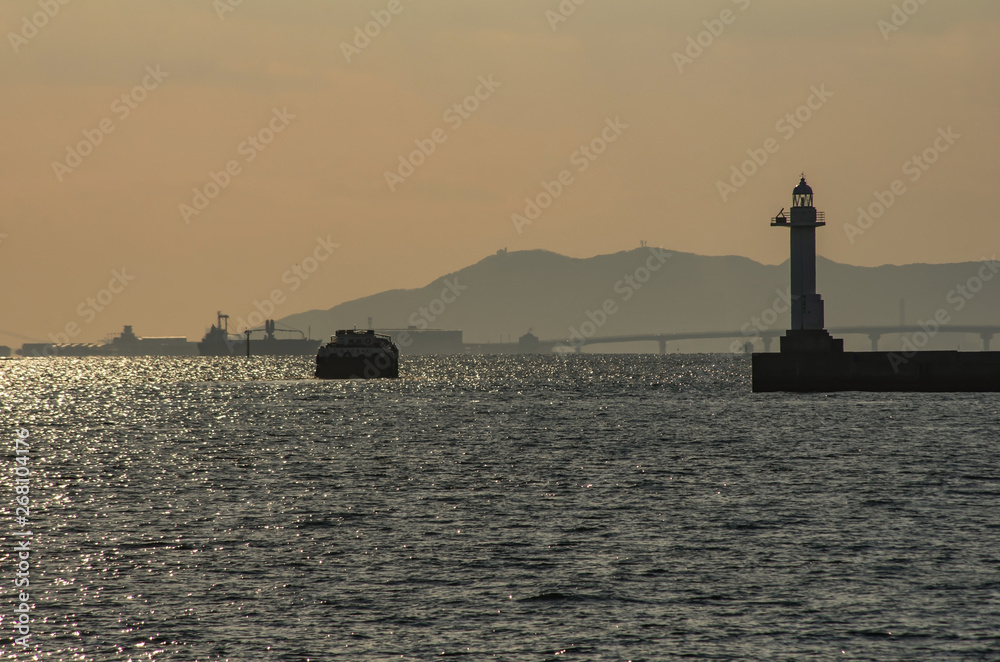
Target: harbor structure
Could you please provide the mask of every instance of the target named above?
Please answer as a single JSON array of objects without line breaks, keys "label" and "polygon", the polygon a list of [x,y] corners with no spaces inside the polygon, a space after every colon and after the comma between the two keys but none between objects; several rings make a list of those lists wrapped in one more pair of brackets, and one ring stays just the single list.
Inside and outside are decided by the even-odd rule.
[{"label": "harbor structure", "polygon": [[[263,328],[245,330],[241,333],[231,333],[228,327],[230,316],[219,311],[217,315],[217,323],[208,330],[202,340],[197,344],[198,352],[201,356],[261,356],[302,356],[313,355],[322,343],[318,340],[309,339],[306,334],[299,330],[278,328],[275,320],[266,320]],[[296,335],[292,338],[277,338],[276,331]],[[261,332],[265,333],[261,339],[252,335]]]},{"label": "harbor structure", "polygon": [[193,356],[198,354],[197,345],[183,337],[140,337],[135,334],[132,325],[125,325],[122,332],[109,337],[102,343],[25,343],[17,352],[18,356],[31,357],[47,357],[51,356],[74,357],[107,356],[117,357],[140,356]]},{"label": "harbor structure", "polygon": [[825,328],[824,304],[816,286],[816,229],[825,226],[824,214],[816,210],[813,191],[803,176],[793,191],[793,203],[787,217],[782,210],[771,222],[771,226],[790,229],[790,261],[791,325],[780,339],[780,353],[755,353],[752,357],[752,388],[754,392],[913,391],[1000,391],[1000,352],[917,351],[903,352],[844,352],[843,339],[833,338]]}]

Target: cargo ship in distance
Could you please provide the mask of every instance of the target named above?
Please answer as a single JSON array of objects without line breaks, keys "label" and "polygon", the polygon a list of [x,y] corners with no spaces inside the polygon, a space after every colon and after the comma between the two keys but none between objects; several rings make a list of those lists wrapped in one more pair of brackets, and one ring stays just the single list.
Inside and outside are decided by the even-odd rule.
[{"label": "cargo ship in distance", "polygon": [[[249,354],[253,356],[308,356],[314,354],[320,346],[321,341],[308,338],[306,334],[296,329],[278,329],[274,320],[266,320],[263,329],[250,329]],[[248,352],[246,332],[239,334],[231,334],[228,330],[229,315],[223,314],[220,310],[217,314],[217,323],[211,327],[197,346],[200,356],[246,356]],[[275,333],[290,333],[299,336],[291,338],[278,338]],[[264,332],[264,337],[254,338],[254,334]]]},{"label": "cargo ship in distance", "polygon": [[399,350],[392,340],[391,336],[377,333],[373,330],[338,330],[329,342],[318,350],[316,362],[316,377],[324,379],[379,378],[397,378],[399,370]]}]

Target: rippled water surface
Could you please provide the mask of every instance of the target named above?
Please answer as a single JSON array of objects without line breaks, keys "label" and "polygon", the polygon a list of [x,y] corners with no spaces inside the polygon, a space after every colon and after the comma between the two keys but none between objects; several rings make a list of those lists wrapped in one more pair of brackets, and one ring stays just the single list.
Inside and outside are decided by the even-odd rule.
[{"label": "rippled water surface", "polygon": [[441,656],[466,660],[1000,660],[1000,395],[922,394],[752,395],[745,356],[569,356],[408,358],[399,381],[329,381],[312,379],[310,359],[32,359],[0,361],[6,476],[12,481],[15,429],[29,429],[32,482],[32,647],[12,645],[14,494],[8,488],[2,501],[2,658],[61,660],[423,660]]}]

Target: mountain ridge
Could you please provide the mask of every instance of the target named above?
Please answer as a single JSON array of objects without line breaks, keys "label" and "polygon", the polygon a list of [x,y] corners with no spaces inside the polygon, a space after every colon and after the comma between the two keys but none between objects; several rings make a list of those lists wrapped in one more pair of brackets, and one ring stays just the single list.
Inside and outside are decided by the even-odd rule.
[{"label": "mountain ridge", "polygon": [[[339,304],[328,309],[313,309],[285,317],[280,321],[292,327],[318,329],[324,338],[339,328],[366,327],[369,316],[379,329],[401,329],[409,326],[463,330],[466,342],[496,342],[518,337],[530,329],[542,339],[563,339],[590,320],[596,335],[738,330],[759,327],[762,314],[771,322],[766,328],[781,330],[787,325],[788,263],[768,266],[742,256],[706,256],[654,247],[642,247],[580,259],[541,249],[508,252],[502,250],[464,268],[445,274],[418,288],[389,290]],[[956,324],[1000,324],[1000,279],[992,280],[1000,266],[993,262],[893,265],[861,267],[839,263],[820,257],[817,265],[818,289],[826,301],[826,326],[898,325],[902,299],[908,324],[933,317],[938,310],[945,309]],[[956,294],[956,288],[977,282],[979,288],[968,298]],[[728,347],[729,342],[701,343],[699,348]],[[946,335],[941,346],[954,347],[957,336]]]}]

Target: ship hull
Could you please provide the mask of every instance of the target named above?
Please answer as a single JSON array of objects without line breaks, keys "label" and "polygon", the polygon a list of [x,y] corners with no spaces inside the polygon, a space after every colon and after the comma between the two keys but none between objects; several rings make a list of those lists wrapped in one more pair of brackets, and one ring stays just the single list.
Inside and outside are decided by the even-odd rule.
[{"label": "ship hull", "polygon": [[399,370],[399,364],[398,355],[388,351],[374,351],[365,355],[353,356],[340,356],[333,354],[317,358],[316,371],[316,377],[323,379],[345,379],[360,378],[364,379],[381,378],[398,378]]}]

